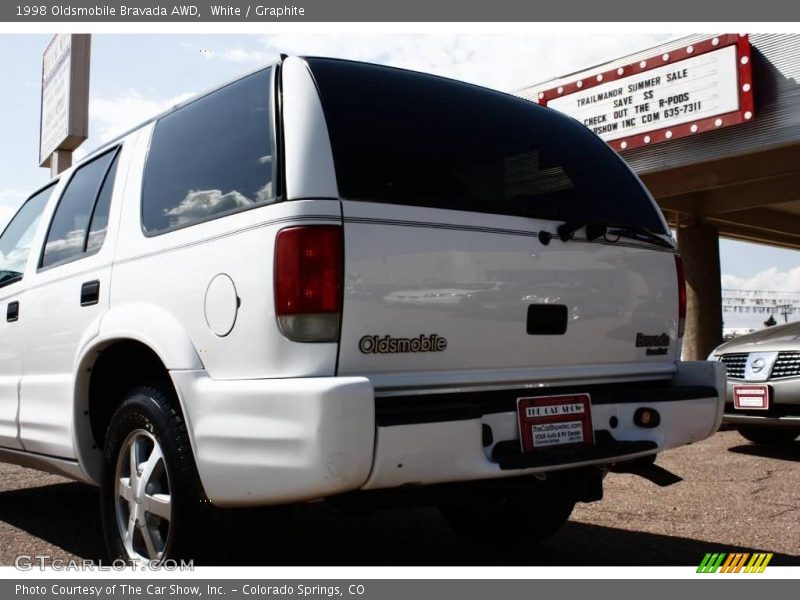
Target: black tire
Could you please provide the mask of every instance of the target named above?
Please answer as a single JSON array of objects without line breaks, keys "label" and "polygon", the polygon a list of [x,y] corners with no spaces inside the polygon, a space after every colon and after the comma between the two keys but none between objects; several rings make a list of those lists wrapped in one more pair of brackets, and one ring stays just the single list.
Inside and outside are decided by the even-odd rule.
[{"label": "black tire", "polygon": [[454,532],[465,540],[482,544],[514,548],[544,541],[558,532],[568,520],[574,508],[575,500],[556,486],[548,485],[538,485],[525,492],[504,493],[498,490],[477,490],[473,493],[460,494],[458,499],[438,505],[442,516]]},{"label": "black tire", "polygon": [[737,429],[740,435],[749,441],[760,445],[779,446],[790,444],[800,435],[800,428],[788,427],[741,426],[738,426]]},{"label": "black tire", "polygon": [[[120,523],[133,522],[132,503],[117,499],[118,459],[125,443],[126,455],[130,456],[129,445],[137,445],[136,453],[147,452],[147,440],[154,439],[160,448],[159,472],[151,485],[149,475],[145,480],[148,486],[168,487],[168,493],[159,496],[169,498],[169,507],[163,510],[171,516],[168,520],[142,511],[143,518],[136,523],[151,523],[152,534],[147,534],[151,542],[156,536],[163,545],[163,551],[155,560],[196,560],[203,563],[214,559],[210,551],[215,546],[211,539],[220,516],[205,496],[196,468],[185,423],[176,399],[166,386],[140,386],[129,391],[111,419],[104,443],[104,469],[101,485],[101,512],[106,547],[111,560],[137,560],[126,548]],[[142,528],[131,526],[139,546],[144,545]],[[135,487],[132,476],[128,475],[129,489]],[[154,560],[150,553],[142,553],[145,559]],[[121,461],[118,468],[125,470],[125,465]],[[143,477],[137,474],[136,482]]]}]

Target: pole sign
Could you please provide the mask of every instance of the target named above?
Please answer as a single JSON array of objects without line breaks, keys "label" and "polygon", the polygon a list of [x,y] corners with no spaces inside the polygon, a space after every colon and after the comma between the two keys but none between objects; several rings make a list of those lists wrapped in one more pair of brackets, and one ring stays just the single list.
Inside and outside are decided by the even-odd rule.
[{"label": "pole sign", "polygon": [[750,45],[747,35],[728,34],[721,35],[656,56],[599,73],[585,74],[559,86],[539,93],[538,102],[577,119],[617,150],[625,150],[667,141],[750,121],[754,117],[753,86]]},{"label": "pole sign", "polygon": [[41,109],[39,159],[40,166],[45,167],[50,166],[50,160],[53,153],[58,150],[75,150],[88,136],[88,112],[90,37],[85,34],[56,34],[44,51],[42,67]]}]

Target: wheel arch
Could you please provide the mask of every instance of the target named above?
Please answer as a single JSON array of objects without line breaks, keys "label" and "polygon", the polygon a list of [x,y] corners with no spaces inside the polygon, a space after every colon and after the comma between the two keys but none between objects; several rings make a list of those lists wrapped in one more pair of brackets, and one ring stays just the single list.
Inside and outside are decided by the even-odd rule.
[{"label": "wheel arch", "polygon": [[[74,366],[73,441],[78,461],[89,482],[98,485],[102,471],[102,440],[97,436],[98,419],[107,420],[122,398],[112,397],[102,401],[98,396],[98,379],[111,364],[115,374],[126,376],[125,356],[129,356],[136,361],[137,369],[131,371],[160,379],[171,387],[184,415],[186,411],[169,372],[175,370],[203,370],[203,364],[193,343],[177,319],[162,309],[148,305],[136,304],[110,310],[101,321],[98,334],[83,343]],[[122,390],[130,381],[121,380],[118,389]]]}]

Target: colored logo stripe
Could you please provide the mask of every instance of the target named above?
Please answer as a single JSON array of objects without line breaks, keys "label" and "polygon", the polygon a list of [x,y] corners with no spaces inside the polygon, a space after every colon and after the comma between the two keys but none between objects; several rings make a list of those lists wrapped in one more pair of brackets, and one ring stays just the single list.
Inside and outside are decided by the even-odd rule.
[{"label": "colored logo stripe", "polygon": [[721,573],[738,573],[742,568],[750,555],[749,553],[736,553],[728,555],[728,558],[722,566]]},{"label": "colored logo stripe", "polygon": [[707,553],[697,570],[698,573],[715,573],[722,563],[726,556],[726,553]]},{"label": "colored logo stripe", "polygon": [[706,553],[696,572],[701,573],[715,573],[719,570],[720,573],[763,573],[773,556],[773,553],[734,553],[730,554],[724,553]]},{"label": "colored logo stripe", "polygon": [[757,554],[754,554],[750,562],[744,570],[745,573],[763,573],[773,556],[773,553],[761,553]]}]

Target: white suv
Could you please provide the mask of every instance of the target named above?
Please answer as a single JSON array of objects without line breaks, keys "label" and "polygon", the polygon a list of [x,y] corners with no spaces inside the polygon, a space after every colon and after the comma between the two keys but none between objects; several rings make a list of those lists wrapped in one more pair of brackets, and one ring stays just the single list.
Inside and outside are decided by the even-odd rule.
[{"label": "white suv", "polygon": [[216,507],[245,507],[330,498],[363,505],[409,495],[437,505],[458,532],[491,542],[534,541],[554,532],[567,520],[575,502],[599,499],[608,466],[706,438],[717,430],[723,413],[724,369],[713,362],[680,362],[680,335],[685,299],[680,267],[665,221],[649,194],[616,154],[580,124],[558,113],[509,95],[420,73],[334,59],[290,57],[178,106],[104,146],[29,198],[0,237],[0,402],[0,460],[54,472],[100,486],[105,536],[110,555],[132,560],[184,557],[214,546],[205,536]]}]

